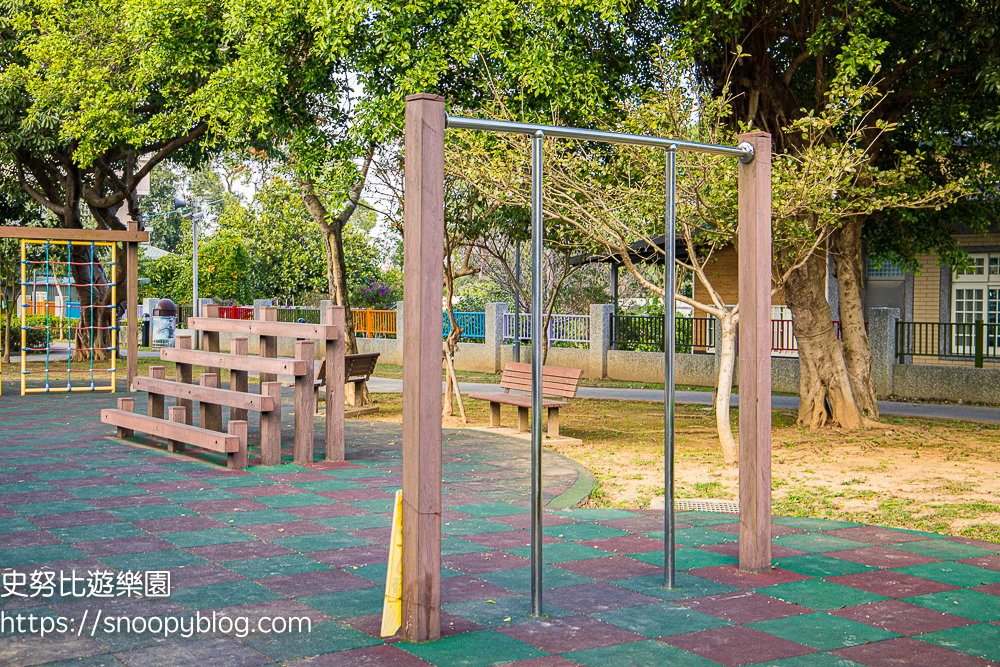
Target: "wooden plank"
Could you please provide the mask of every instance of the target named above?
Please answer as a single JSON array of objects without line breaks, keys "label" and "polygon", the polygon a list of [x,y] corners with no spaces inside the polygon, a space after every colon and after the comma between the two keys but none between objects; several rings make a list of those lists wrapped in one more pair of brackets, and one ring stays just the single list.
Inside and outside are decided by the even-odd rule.
[{"label": "wooden plank", "polygon": [[78,229],[44,228],[4,226],[0,226],[0,238],[43,240],[56,240],[88,242],[124,242],[145,243],[149,241],[150,232],[130,231],[118,231]]},{"label": "wooden plank", "polygon": [[[147,392],[147,415],[160,419],[164,419],[164,399],[163,394],[156,393],[148,388],[144,388],[137,384],[136,390]],[[137,378],[137,382],[151,379],[155,381],[165,381],[165,366],[149,366],[149,378]],[[175,383],[171,385],[184,386],[190,385]]]},{"label": "wooden plank", "polygon": [[306,365],[306,372],[295,378],[294,417],[294,435],[293,452],[294,462],[298,464],[312,464],[314,457],[314,430],[315,416],[314,393],[314,371],[315,341],[295,341],[295,357]]},{"label": "wooden plank", "polygon": [[209,402],[235,409],[248,410],[258,412],[267,412],[273,409],[274,403],[270,396],[253,394],[199,385],[189,385],[168,380],[138,377],[136,381],[136,390],[148,392],[162,396],[170,396],[192,400]]},{"label": "wooden plank", "polygon": [[[124,412],[133,413],[134,411],[134,399],[130,397],[121,397],[117,399],[117,409]],[[118,427],[116,433],[118,438],[130,438],[134,437],[134,433],[132,429]]]},{"label": "wooden plank", "polygon": [[[186,407],[174,405],[168,408],[168,421],[173,423],[184,424],[190,417]],[[167,451],[174,453],[185,452],[185,447],[184,442],[172,439],[166,439]]]},{"label": "wooden plank", "polygon": [[262,464],[267,466],[280,465],[281,461],[281,384],[276,382],[263,382],[261,386],[261,396],[271,397],[273,405],[273,410],[261,414],[260,422],[261,428],[261,454]]},{"label": "wooden plank", "polygon": [[441,298],[444,214],[444,157],[445,99],[437,95],[420,94],[406,97],[405,113],[404,272],[403,403],[402,452],[403,456],[402,565],[402,635],[404,640],[420,642],[440,639],[441,576]]},{"label": "wooden plank", "polygon": [[214,451],[226,453],[239,451],[239,437],[209,431],[196,427],[170,421],[160,420],[144,415],[104,408],[101,412],[101,422],[107,424],[124,427],[156,436],[182,442]]},{"label": "wooden plank", "polygon": [[231,469],[242,469],[248,467],[248,454],[247,450],[248,438],[248,423],[244,420],[236,420],[230,419],[227,424],[227,433],[232,436],[237,436],[239,443],[239,448],[237,452],[233,452],[227,453],[227,467]]},{"label": "wooden plank", "polygon": [[[221,405],[203,399],[199,401],[200,415],[200,427],[207,430],[222,432],[222,414]],[[199,378],[199,384],[201,389],[215,389],[223,392],[224,390],[219,389],[219,376],[215,373],[203,373]]]},{"label": "wooden plank", "polygon": [[334,340],[340,337],[340,331],[336,326],[328,325],[303,323],[269,322],[254,320],[244,320],[209,318],[188,318],[188,328],[205,332],[225,332],[246,335],[254,335],[299,338],[324,341],[329,340]]},{"label": "wooden plank", "polygon": [[[277,351],[278,341],[276,336],[260,335],[259,342],[259,353],[261,357],[275,358],[278,356]],[[272,306],[260,308],[261,318],[261,322],[277,322],[277,308]],[[277,376],[273,373],[266,373],[262,372],[259,377],[260,383],[271,382],[277,381]]]},{"label": "wooden plank", "polygon": [[[126,343],[126,391],[134,391],[132,384],[137,376],[138,368],[138,347],[139,343],[138,334],[138,242],[126,242],[126,298],[128,339]],[[127,221],[127,233],[139,233],[139,223],[136,221]]]},{"label": "wooden plank", "polygon": [[740,142],[750,142],[755,151],[753,160],[748,164],[740,163],[738,177],[738,254],[740,319],[739,336],[739,493],[740,497],[739,570],[758,573],[771,571],[771,279],[772,272],[771,221],[771,142],[769,134],[756,132],[740,135]]},{"label": "wooden plank", "polygon": [[[543,366],[543,376],[573,378],[578,379],[582,377],[583,371],[579,369],[566,368],[562,367]],[[511,372],[519,372],[531,374],[531,364],[508,362],[505,367],[504,373]]]},{"label": "wooden plank", "polygon": [[[190,363],[178,362],[176,365],[175,376],[177,383],[192,384],[193,380],[193,365]],[[188,351],[192,350],[193,344],[193,337],[189,334],[175,336],[175,351]],[[178,399],[176,405],[185,408],[185,423],[190,426],[193,425],[193,410],[194,402],[188,399]],[[159,357],[163,358],[163,348]]]},{"label": "wooden plank", "polygon": [[[325,461],[345,461],[345,438],[344,383],[335,382],[327,382],[326,393],[326,411],[325,420],[326,434]],[[346,336],[333,341],[325,341],[325,363],[326,378],[339,378],[346,375]],[[326,324],[336,326],[342,331],[346,331],[346,309],[342,306],[328,306],[325,312]]]},{"label": "wooden plank", "polygon": [[[246,393],[249,393],[248,375],[247,371],[235,370],[230,369],[230,391],[234,391]],[[249,339],[245,337],[239,337],[235,336],[230,338],[230,353],[239,356],[249,356]],[[248,420],[248,412],[247,408],[236,406],[230,406],[230,420]]]},{"label": "wooden plank", "polygon": [[[475,393],[468,395],[468,398],[475,400],[482,400],[494,403],[526,407],[531,407],[531,395],[496,393]],[[561,401],[547,400],[543,399],[543,408],[556,407],[565,407],[570,404]]]},{"label": "wooden plank", "polygon": [[309,365],[305,361],[286,358],[271,358],[252,356],[241,356],[192,350],[183,350],[175,348],[161,348],[160,353],[160,358],[165,361],[170,361],[207,366],[215,366],[248,371],[255,371],[297,376],[304,375]]}]

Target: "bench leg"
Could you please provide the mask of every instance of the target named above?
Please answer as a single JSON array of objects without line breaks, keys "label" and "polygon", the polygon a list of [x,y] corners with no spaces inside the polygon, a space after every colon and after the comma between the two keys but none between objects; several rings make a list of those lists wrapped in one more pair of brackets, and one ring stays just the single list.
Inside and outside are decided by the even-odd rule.
[{"label": "bench leg", "polygon": [[248,466],[247,443],[248,423],[244,420],[234,420],[230,419],[227,425],[227,434],[239,436],[239,451],[227,453],[227,467],[233,469],[242,469]]},{"label": "bench leg", "polygon": [[518,433],[528,432],[530,429],[529,413],[530,414],[529,408],[518,406]]},{"label": "bench leg", "polygon": [[499,427],[501,424],[501,403],[491,402],[490,405],[490,427]]},{"label": "bench leg", "polygon": [[[199,401],[200,406],[200,427],[207,430],[222,432],[222,405],[207,403],[203,401]],[[203,373],[199,378],[199,384],[204,387],[219,388],[219,375],[215,373]]]},{"label": "bench leg", "polygon": [[559,437],[559,419],[558,415],[559,407],[550,407],[548,410],[548,437],[553,439]]},{"label": "bench leg", "polygon": [[[148,393],[147,414],[158,419],[164,419],[164,396],[158,394]],[[165,367],[161,366],[151,366],[149,369],[149,377],[155,379],[165,379]]]},{"label": "bench leg", "polygon": [[[134,412],[134,398],[128,397],[117,398],[117,408],[122,411],[129,412]],[[116,427],[116,434],[118,438],[132,438],[135,432],[131,429],[120,427]]]},{"label": "bench leg", "polygon": [[351,407],[360,407],[362,400],[362,393],[360,389],[360,383],[355,382],[345,383],[345,400],[347,405]]},{"label": "bench leg", "polygon": [[281,384],[276,382],[261,383],[261,394],[271,396],[274,400],[275,409],[269,412],[262,412],[260,421],[261,425],[261,464],[269,466],[280,465],[281,461]]},{"label": "bench leg", "polygon": [[315,385],[314,390],[314,400],[313,398],[315,410],[317,415],[319,414],[319,405],[320,401],[319,394],[319,387]]},{"label": "bench leg", "polygon": [[[186,415],[187,409],[183,406],[172,406],[168,408],[168,420],[175,423],[186,424]],[[185,444],[181,442],[173,440],[167,440],[167,451],[174,453],[185,452]]]}]

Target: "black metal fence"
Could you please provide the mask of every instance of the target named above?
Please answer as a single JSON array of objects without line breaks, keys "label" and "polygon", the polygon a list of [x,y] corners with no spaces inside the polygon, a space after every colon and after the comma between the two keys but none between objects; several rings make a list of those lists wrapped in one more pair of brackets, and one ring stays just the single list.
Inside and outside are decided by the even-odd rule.
[{"label": "black metal fence", "polygon": [[293,307],[277,307],[277,318],[279,322],[299,322],[300,319],[306,323],[315,324],[320,324],[320,308],[301,307],[295,306]]},{"label": "black metal fence", "polygon": [[973,360],[976,368],[982,368],[984,360],[1000,361],[1000,323],[986,323],[981,320],[973,323],[915,322],[896,321],[895,331],[897,363],[904,363],[907,356],[924,357],[940,357],[959,360]]},{"label": "black metal fence", "polygon": [[[664,351],[664,318],[660,316],[612,315],[611,322],[611,337],[613,346],[617,349],[651,351],[655,350]],[[704,351],[715,346],[715,318],[688,318],[678,317],[675,321],[675,351],[679,353],[700,351]]]}]

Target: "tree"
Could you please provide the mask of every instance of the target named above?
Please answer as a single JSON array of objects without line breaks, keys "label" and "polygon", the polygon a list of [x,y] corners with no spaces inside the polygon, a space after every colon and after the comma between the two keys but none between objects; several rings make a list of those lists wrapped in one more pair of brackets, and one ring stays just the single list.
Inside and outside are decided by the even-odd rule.
[{"label": "tree", "polygon": [[[14,239],[0,239],[0,309],[3,313],[3,335],[2,346],[4,363],[10,363],[12,324],[16,309],[16,301],[20,293],[20,242]],[[40,209],[21,191],[9,184],[6,188],[0,187],[0,227],[14,223],[18,226],[42,226],[43,220]]]}]

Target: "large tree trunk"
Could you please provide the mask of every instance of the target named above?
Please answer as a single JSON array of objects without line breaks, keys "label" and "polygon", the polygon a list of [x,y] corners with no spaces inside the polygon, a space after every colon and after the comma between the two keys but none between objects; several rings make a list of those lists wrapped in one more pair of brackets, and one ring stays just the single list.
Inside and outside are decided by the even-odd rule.
[{"label": "large tree trunk", "polygon": [[830,423],[849,429],[862,428],[865,424],[864,415],[855,398],[846,364],[842,345],[836,336],[825,291],[826,268],[824,256],[815,252],[804,264],[790,273],[785,286],[786,303],[792,312],[794,331],[798,346],[800,371],[800,385],[799,424],[815,429]]},{"label": "large tree trunk", "polygon": [[75,347],[72,357],[74,361],[105,361],[111,358],[108,349],[111,339],[109,328],[113,321],[113,309],[107,308],[110,303],[110,293],[109,282],[95,250],[93,256],[91,246],[73,246],[72,253],[72,272],[80,304],[80,318],[75,337]]},{"label": "large tree trunk", "polygon": [[724,458],[724,462],[727,467],[735,467],[738,463],[738,448],[734,439],[730,417],[730,401],[732,389],[735,360],[736,330],[736,317],[729,310],[729,314],[720,320],[721,330],[721,341],[716,342],[720,347],[720,365],[718,381],[718,389],[715,396],[715,410],[718,433]]},{"label": "large tree trunk", "polygon": [[862,297],[863,283],[862,279],[861,240],[862,218],[854,218],[832,236],[832,247],[839,289],[839,315],[845,362],[852,389],[858,409],[869,419],[878,419],[879,415],[876,390],[872,378],[872,356],[865,326],[865,317]]}]

